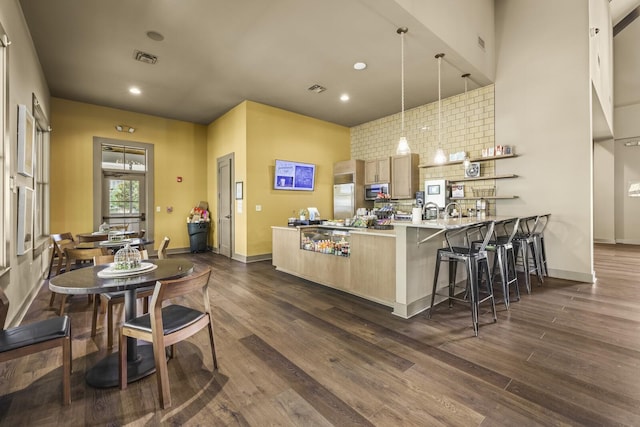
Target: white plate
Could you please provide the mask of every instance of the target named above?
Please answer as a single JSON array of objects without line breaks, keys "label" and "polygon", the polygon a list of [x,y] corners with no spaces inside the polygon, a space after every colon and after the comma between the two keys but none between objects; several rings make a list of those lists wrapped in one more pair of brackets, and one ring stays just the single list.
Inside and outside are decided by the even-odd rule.
[{"label": "white plate", "polygon": [[124,270],[115,270],[115,264],[111,263],[108,267],[97,273],[98,277],[105,278],[120,277],[138,274],[144,273],[152,270],[158,267],[157,265],[152,263],[142,262],[140,266],[134,269]]}]

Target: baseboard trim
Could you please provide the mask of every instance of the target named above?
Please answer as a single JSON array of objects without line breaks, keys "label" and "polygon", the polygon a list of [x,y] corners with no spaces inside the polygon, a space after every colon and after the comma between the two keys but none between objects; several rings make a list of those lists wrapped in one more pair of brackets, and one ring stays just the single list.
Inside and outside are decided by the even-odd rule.
[{"label": "baseboard trim", "polygon": [[594,243],[603,244],[616,244],[616,240],[614,239],[594,239]]},{"label": "baseboard trim", "polygon": [[623,244],[640,245],[640,240],[634,239],[616,239],[615,243]]},{"label": "baseboard trim", "polygon": [[[548,273],[550,277],[580,282],[589,283],[595,283],[596,279],[594,271],[591,274],[572,271],[561,270],[555,269],[549,269]],[[532,276],[532,280],[536,277]]]},{"label": "baseboard trim", "polygon": [[267,254],[263,254],[251,256],[247,256],[235,253],[234,253],[232,257],[232,259],[240,262],[246,263],[250,263],[270,260],[272,259],[272,255],[271,253]]}]

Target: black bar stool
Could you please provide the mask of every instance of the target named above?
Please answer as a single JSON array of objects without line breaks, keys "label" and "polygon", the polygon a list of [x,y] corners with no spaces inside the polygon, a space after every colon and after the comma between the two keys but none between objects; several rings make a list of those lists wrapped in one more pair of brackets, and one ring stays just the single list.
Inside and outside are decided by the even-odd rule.
[{"label": "black bar stool", "polygon": [[535,216],[525,217],[520,219],[520,227],[513,240],[515,250],[517,255],[516,260],[516,264],[521,266],[524,273],[526,290],[529,295],[531,292],[531,284],[530,275],[535,272],[540,286],[544,282],[540,265],[538,251],[536,251],[535,238],[535,232],[540,223],[540,215]]},{"label": "black bar stool", "polygon": [[520,300],[520,294],[516,268],[516,254],[514,250],[513,240],[519,229],[520,218],[512,218],[499,221],[496,221],[495,232],[495,239],[489,242],[487,246],[487,250],[495,250],[495,255],[492,268],[492,280],[495,276],[497,266],[500,273],[504,300],[506,309],[509,310],[510,298],[510,288],[512,285],[515,289],[516,302]]},{"label": "black bar stool", "polygon": [[[447,230],[444,235],[448,247],[438,249],[435,270],[431,301],[428,318],[432,316],[437,289],[440,265],[443,261],[449,263],[449,281],[447,299],[451,308],[453,300],[461,301],[470,303],[474,333],[478,337],[478,322],[479,304],[490,300],[494,323],[497,319],[491,277],[489,270],[486,247],[493,233],[495,225],[495,221],[489,221],[460,228]],[[464,262],[466,267],[467,275],[466,285],[463,297],[456,297],[456,284],[455,275],[458,262]],[[480,286],[484,272],[487,297],[480,298]],[[482,234],[484,238],[480,245],[473,245],[474,237]],[[464,243],[460,245],[453,244],[454,237],[458,240],[464,236]]]}]

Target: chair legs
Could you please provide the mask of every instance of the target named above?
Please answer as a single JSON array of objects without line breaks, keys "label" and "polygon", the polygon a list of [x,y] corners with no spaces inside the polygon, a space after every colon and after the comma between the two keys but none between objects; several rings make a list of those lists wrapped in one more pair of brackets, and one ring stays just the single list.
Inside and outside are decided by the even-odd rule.
[{"label": "chair legs", "polygon": [[492,272],[492,278],[495,278],[496,272],[496,266],[500,274],[505,306],[507,310],[509,309],[510,299],[510,287],[513,283],[515,287],[516,302],[520,300],[520,295],[515,263],[515,258],[513,246],[510,243],[508,246],[502,245],[496,246],[496,252],[493,263]]},{"label": "chair legs", "polygon": [[[490,301],[494,323],[497,320],[491,275],[486,258],[481,260],[472,259],[468,258],[464,260],[467,273],[467,283],[464,298],[455,297],[455,276],[458,259],[445,259],[448,255],[438,252],[435,269],[430,308],[428,314],[428,318],[431,318],[435,302],[435,298],[437,291],[440,262],[449,261],[449,275],[448,298],[450,308],[453,300],[461,300],[470,303],[472,320],[474,331],[474,335],[478,337],[479,323],[479,308],[480,304],[486,301]],[[480,285],[484,273],[487,297],[480,299]]]},{"label": "chair legs", "polygon": [[71,383],[72,361],[71,335],[71,331],[69,331],[69,336],[65,336],[62,347],[63,353],[63,405],[70,405],[71,401]]}]

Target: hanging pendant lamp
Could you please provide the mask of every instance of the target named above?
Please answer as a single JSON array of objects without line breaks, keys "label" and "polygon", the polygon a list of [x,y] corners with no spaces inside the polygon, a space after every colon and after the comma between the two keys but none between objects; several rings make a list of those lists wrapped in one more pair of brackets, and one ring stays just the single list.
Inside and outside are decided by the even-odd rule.
[{"label": "hanging pendant lamp", "polygon": [[[467,135],[468,137],[468,120],[467,116],[468,108],[467,104],[468,96],[468,81],[471,73],[466,73],[461,76],[464,80],[464,91],[465,95],[464,104],[464,112],[465,142],[468,146]],[[469,167],[470,163],[470,159],[468,155],[465,155],[463,164],[465,171]]]},{"label": "hanging pendant lamp", "polygon": [[445,53],[440,53],[434,56],[438,61],[438,147],[433,161],[437,164],[442,164],[446,162],[446,157],[442,148],[442,140],[441,136],[442,132],[442,128],[441,123],[442,117],[441,106],[442,108],[441,91],[441,63]]},{"label": "hanging pendant lamp", "polygon": [[411,153],[405,133],[404,124],[405,97],[404,88],[404,35],[408,32],[408,28],[404,27],[397,28],[397,33],[400,34],[401,40],[401,136],[399,140],[398,145],[396,149],[396,155],[406,155]]}]

